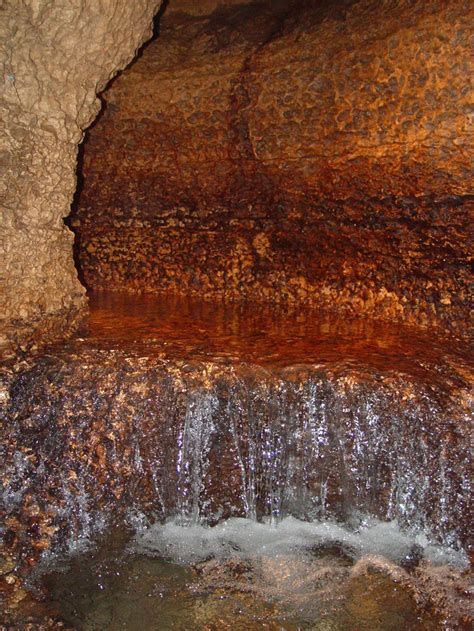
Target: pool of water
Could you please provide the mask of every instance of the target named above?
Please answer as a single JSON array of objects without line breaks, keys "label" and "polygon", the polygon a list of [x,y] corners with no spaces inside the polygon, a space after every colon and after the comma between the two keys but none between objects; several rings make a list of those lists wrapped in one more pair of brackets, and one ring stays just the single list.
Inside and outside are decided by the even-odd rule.
[{"label": "pool of water", "polygon": [[341,363],[365,365],[385,371],[404,372],[442,387],[448,385],[463,385],[472,378],[472,355],[465,342],[452,338],[435,337],[429,332],[387,323],[353,318],[329,316],[306,306],[290,307],[251,302],[231,303],[165,295],[134,295],[109,292],[98,292],[90,295],[90,315],[87,328],[81,332],[80,343],[96,348],[115,348],[175,359],[190,359],[194,361],[225,360],[229,362],[248,362],[268,366],[327,363]]},{"label": "pool of water", "polygon": [[309,524],[289,519],[279,526],[235,519],[213,528],[179,526],[175,524],[157,525],[128,540],[123,534],[115,534],[85,554],[77,554],[42,577],[43,586],[47,587],[49,598],[64,621],[72,627],[91,631],[123,629],[141,631],[146,629],[213,630],[223,629],[316,630],[431,630],[447,628],[440,616],[419,604],[416,591],[409,583],[409,574],[394,561],[415,567],[424,556],[421,548],[391,525],[378,524],[355,533],[331,523]]}]

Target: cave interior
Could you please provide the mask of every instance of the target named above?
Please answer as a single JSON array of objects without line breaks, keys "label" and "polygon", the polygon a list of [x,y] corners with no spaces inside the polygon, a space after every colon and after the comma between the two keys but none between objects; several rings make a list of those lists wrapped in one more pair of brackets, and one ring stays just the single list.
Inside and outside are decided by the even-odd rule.
[{"label": "cave interior", "polygon": [[160,18],[159,36],[146,45],[139,57],[102,93],[103,110],[82,144],[80,187],[68,223],[76,234],[76,260],[84,285],[91,289],[141,293],[166,292],[202,297],[306,304],[348,316],[366,316],[464,334],[469,310],[469,220],[472,209],[472,163],[468,148],[472,93],[467,89],[468,31],[463,15],[464,3],[396,4],[388,14],[384,2],[282,2],[221,5],[209,13],[169,7]]},{"label": "cave interior", "polygon": [[428,538],[429,545],[444,545],[464,560],[445,582],[410,550],[399,565],[358,557],[360,575],[374,569],[408,591],[414,610],[437,618],[412,628],[472,628],[464,584],[469,553],[470,457],[469,448],[472,419],[472,356],[470,344],[473,182],[472,28],[474,5],[467,0],[151,0],[69,1],[7,0],[1,7],[5,87],[1,107],[5,124],[4,235],[2,406],[2,578],[6,576],[6,622],[57,620],[58,612],[32,610],[25,586],[32,571],[50,552],[64,552],[106,530],[136,527],[136,515],[154,526],[172,518],[214,526],[230,518],[332,520],[346,525],[362,514]]}]

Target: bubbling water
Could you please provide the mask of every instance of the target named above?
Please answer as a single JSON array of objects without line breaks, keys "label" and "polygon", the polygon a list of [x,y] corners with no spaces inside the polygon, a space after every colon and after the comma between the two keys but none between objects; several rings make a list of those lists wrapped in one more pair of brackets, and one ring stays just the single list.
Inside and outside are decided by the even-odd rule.
[{"label": "bubbling water", "polygon": [[173,520],[163,524],[157,524],[139,531],[133,541],[131,549],[136,552],[161,557],[180,564],[195,564],[211,559],[223,560],[236,557],[246,559],[261,557],[276,557],[280,555],[305,554],[312,556],[316,549],[331,546],[340,548],[353,563],[367,555],[381,556],[397,564],[403,564],[416,554],[418,562],[423,558],[439,565],[449,564],[462,569],[468,567],[469,563],[465,553],[430,543],[424,534],[410,536],[401,530],[395,522],[382,522],[372,518],[358,519],[359,525],[353,528],[330,521],[305,522],[291,517],[285,517],[276,525],[268,520],[260,522],[242,518],[231,518],[210,527],[195,524],[184,526]]}]

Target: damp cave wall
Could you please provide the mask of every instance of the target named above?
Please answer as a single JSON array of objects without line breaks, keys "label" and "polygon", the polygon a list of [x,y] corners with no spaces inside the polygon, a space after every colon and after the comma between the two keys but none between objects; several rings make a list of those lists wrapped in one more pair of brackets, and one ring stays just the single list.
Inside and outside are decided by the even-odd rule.
[{"label": "damp cave wall", "polygon": [[278,2],[219,7],[207,14],[195,4],[170,5],[162,18],[160,35],[103,95],[105,110],[88,134],[83,153],[83,185],[71,221],[77,240],[77,257],[85,282],[89,288],[141,292],[168,291],[192,294],[308,303],[347,314],[360,314],[465,333],[469,309],[469,219],[473,209],[472,172],[472,29],[474,6],[465,0],[398,1],[347,0],[339,2]]},{"label": "damp cave wall", "polygon": [[[166,290],[309,302],[332,308],[425,324],[440,324],[465,333],[468,308],[468,217],[472,207],[472,63],[469,52],[473,6],[460,0],[417,2],[273,2],[254,9],[246,3],[206,1],[170,0],[159,39],[102,96],[107,106],[100,121],[92,128],[84,150],[84,188],[70,223],[75,231],[82,274],[90,287],[139,291]],[[2,208],[1,342],[4,347],[40,344],[69,335],[86,312],[86,299],[72,260],[72,233],[64,226],[76,185],[77,146],[101,107],[96,95],[151,34],[152,17],[161,5],[157,0],[91,2],[4,1],[0,8],[0,47],[3,73],[0,195]]]},{"label": "damp cave wall", "polygon": [[73,235],[62,221],[69,213],[76,184],[77,148],[83,137],[83,131],[94,119],[101,107],[97,96],[114,74],[129,63],[142,43],[151,36],[152,19],[161,4],[159,0],[55,0],[6,0],[0,4],[0,59],[2,66],[0,161],[0,195],[2,211],[1,345],[6,349],[39,344],[69,335],[86,312],[85,290],[79,282],[72,255]]}]

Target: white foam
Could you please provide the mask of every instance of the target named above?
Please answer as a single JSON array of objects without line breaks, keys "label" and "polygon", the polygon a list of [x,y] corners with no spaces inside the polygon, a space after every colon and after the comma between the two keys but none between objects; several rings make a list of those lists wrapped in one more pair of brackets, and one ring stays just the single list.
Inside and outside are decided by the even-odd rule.
[{"label": "white foam", "polygon": [[339,543],[354,560],[369,554],[383,556],[392,561],[399,562],[408,556],[415,545],[422,547],[425,557],[437,564],[450,564],[464,568],[468,562],[466,556],[461,552],[430,544],[425,535],[410,536],[402,532],[395,522],[382,522],[375,520],[367,520],[358,528],[353,530],[331,521],[304,522],[287,516],[277,525],[270,523],[262,523],[242,518],[231,518],[213,527],[198,525],[180,525],[173,521],[163,524],[156,524],[138,533],[132,546],[137,552],[164,557],[182,564],[198,563],[210,558],[223,559],[236,556],[247,558],[284,555],[308,551],[321,544]]}]

